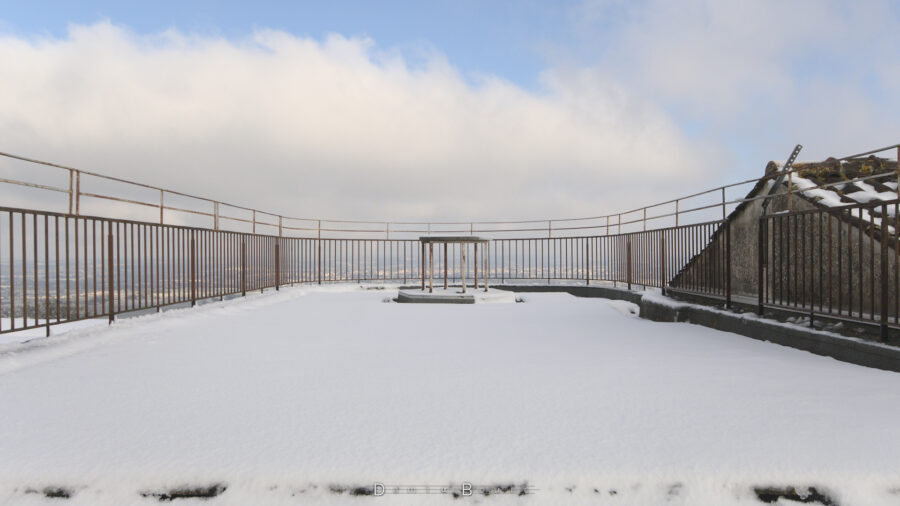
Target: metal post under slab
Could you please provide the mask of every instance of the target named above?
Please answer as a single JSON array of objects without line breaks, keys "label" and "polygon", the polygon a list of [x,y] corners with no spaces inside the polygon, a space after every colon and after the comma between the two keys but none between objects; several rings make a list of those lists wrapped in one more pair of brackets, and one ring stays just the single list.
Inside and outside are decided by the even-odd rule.
[{"label": "metal post under slab", "polygon": [[466,293],[466,245],[462,244],[460,249],[461,251],[461,273],[462,289],[462,293]]},{"label": "metal post under slab", "polygon": [[[484,258],[484,267],[483,271],[485,290],[487,292],[487,253],[490,240],[485,238],[473,236],[424,236],[419,238],[424,253],[425,244],[429,244],[429,293],[433,293],[434,261],[434,243],[440,243],[444,245],[444,288],[448,288],[448,257],[447,252],[449,244],[460,244],[460,249],[462,293],[467,293],[466,279],[467,262],[466,264],[467,244],[473,244],[475,253],[475,288],[479,289],[478,280],[478,244],[484,245],[482,257]],[[424,272],[423,274],[423,292],[424,290]]]},{"label": "metal post under slab", "polygon": [[430,271],[429,278],[429,293],[433,293],[434,261],[434,248],[432,242],[429,246]]}]

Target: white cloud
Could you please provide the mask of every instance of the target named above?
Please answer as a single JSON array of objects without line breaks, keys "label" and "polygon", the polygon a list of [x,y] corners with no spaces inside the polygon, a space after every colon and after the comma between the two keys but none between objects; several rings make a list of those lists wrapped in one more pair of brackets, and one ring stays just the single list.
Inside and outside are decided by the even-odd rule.
[{"label": "white cloud", "polygon": [[318,41],[263,29],[244,40],[230,40],[171,31],[152,36],[139,36],[105,21],[88,26],[72,26],[66,38],[27,39],[16,36],[0,37],[0,149],[292,215],[372,219],[522,218],[598,214],[673,195],[689,187],[713,164],[707,149],[686,139],[662,110],[597,71],[556,69],[544,72],[542,92],[531,92],[498,78],[487,77],[474,86],[440,56],[430,56],[421,67],[410,67],[398,53],[379,50],[374,40],[333,35]]},{"label": "white cloud", "polygon": [[700,124],[708,142],[742,144],[747,154],[761,158],[743,161],[757,176],[768,159],[785,157],[796,141],[805,144],[804,159],[843,155],[899,142],[900,118],[891,112],[900,109],[897,74],[900,67],[900,37],[897,30],[900,13],[888,0],[851,2],[812,0],[777,1],[695,0],[672,2],[662,0],[587,0],[575,11],[584,46],[598,49],[596,58],[584,57],[615,76],[637,96],[658,104],[682,123]]}]

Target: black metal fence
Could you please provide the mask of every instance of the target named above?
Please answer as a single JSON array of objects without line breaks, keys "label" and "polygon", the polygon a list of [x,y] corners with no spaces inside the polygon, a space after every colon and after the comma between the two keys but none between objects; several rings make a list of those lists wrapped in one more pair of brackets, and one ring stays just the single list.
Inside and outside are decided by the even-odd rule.
[{"label": "black metal fence", "polygon": [[900,272],[897,268],[900,261],[898,208],[900,199],[776,214],[762,217],[759,222],[758,303],[760,314],[767,306],[808,315],[811,323],[816,316],[880,325],[883,338],[887,335],[888,328],[900,326]]},{"label": "black metal fence", "polygon": [[[408,239],[328,239],[284,237],[0,207],[0,333],[55,325],[88,318],[113,317],[118,314],[235,295],[297,283],[380,282],[416,284],[423,274],[420,242]],[[889,327],[900,327],[900,200],[772,214],[759,219],[758,284],[758,309],[775,308],[807,315],[811,320],[822,316],[881,326],[883,336]],[[582,283],[607,282],[629,288],[652,287],[716,297],[731,304],[731,224],[719,221],[614,235],[551,238],[493,239],[481,250],[488,272],[480,274],[493,284],[554,282]],[[446,264],[449,283],[474,276],[463,271],[462,247],[471,259],[473,245],[452,245],[434,250],[439,271]]]},{"label": "black metal fence", "polygon": [[[321,239],[284,237],[0,207],[0,333],[50,326],[90,318],[107,317],[111,320],[117,314],[234,295],[299,283],[370,282],[414,283],[422,276],[422,255],[417,239]],[[710,246],[728,251],[722,221],[617,235],[534,239],[494,239],[485,247],[488,280],[494,283],[527,281],[610,282],[631,288],[636,286],[664,288],[670,281],[682,289],[725,294],[721,280],[727,278],[727,255],[723,253],[723,263],[707,263],[700,270],[685,266]],[[439,266],[447,265],[449,282],[458,282],[463,276],[462,250],[473,245],[452,245],[447,249],[438,248],[434,259]]]}]

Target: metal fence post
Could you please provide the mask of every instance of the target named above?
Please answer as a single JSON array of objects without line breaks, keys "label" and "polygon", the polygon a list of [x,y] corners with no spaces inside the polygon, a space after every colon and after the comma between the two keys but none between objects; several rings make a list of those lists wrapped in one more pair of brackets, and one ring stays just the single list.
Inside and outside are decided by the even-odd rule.
[{"label": "metal fence post", "polygon": [[426,251],[425,242],[420,241],[421,247],[420,262],[419,260],[421,275],[421,284],[423,293],[425,289],[425,263]]},{"label": "metal fence post", "polygon": [[[882,341],[886,341],[888,336],[887,316],[888,314],[888,279],[887,256],[887,242],[888,232],[886,223],[887,219],[887,205],[882,203],[881,210],[882,221],[880,243],[881,248],[880,263],[881,286],[880,309],[880,333]],[[874,235],[874,228],[872,232]]]},{"label": "metal fence post", "polygon": [[[758,249],[757,253],[758,257],[757,273],[758,295],[758,304],[757,313],[762,316],[764,312],[765,273],[765,266],[767,248],[766,247],[766,237],[767,239],[766,226],[767,222],[765,217],[761,217],[758,222]],[[832,267],[829,264],[829,269]]]},{"label": "metal fence post", "polygon": [[191,307],[196,306],[196,289],[197,281],[196,277],[197,265],[195,235],[196,231],[191,229],[190,240],[190,281]]},{"label": "metal fence post", "polygon": [[631,249],[631,237],[627,235],[626,242],[626,276],[627,286],[628,290],[631,290],[632,280],[632,272]]},{"label": "metal fence post", "polygon": [[[74,196],[74,169],[69,169],[69,186],[68,195],[69,199],[68,214],[73,214]],[[900,189],[897,190],[900,191]]]},{"label": "metal fence post", "polygon": [[75,170],[75,214],[78,215],[80,214],[80,171]]},{"label": "metal fence post", "polygon": [[317,283],[322,285],[322,252],[321,229],[321,220],[317,220],[317,260],[316,264],[317,274]]},{"label": "metal fence post", "polygon": [[722,205],[722,219],[725,220],[726,218],[726,202],[725,187],[721,187]]},{"label": "metal fence post", "polygon": [[246,271],[247,265],[247,253],[245,236],[243,234],[241,237],[241,290],[242,296],[246,296],[247,280],[247,275]]},{"label": "metal fence post", "polygon": [[661,291],[664,296],[666,292],[667,277],[666,274],[666,250],[665,235],[664,230],[660,235],[660,277]]},{"label": "metal fence post", "polygon": [[277,292],[280,288],[281,271],[280,254],[280,249],[279,245],[280,239],[276,237],[275,242],[274,250],[275,262],[275,287]]},{"label": "metal fence post", "polygon": [[793,186],[793,172],[792,168],[788,175],[788,210],[791,211],[793,210],[792,206]]},{"label": "metal fence post", "polygon": [[111,324],[115,321],[114,300],[114,261],[113,254],[114,244],[112,232],[112,223],[108,223],[107,231],[108,230],[107,236],[108,248],[107,252],[108,264],[108,287],[109,293],[108,297],[109,317],[109,323]]},{"label": "metal fence post", "polygon": [[474,253],[473,257],[474,277],[474,288],[476,291],[479,287],[478,278],[478,242],[473,243]]},{"label": "metal fence post", "polygon": [[586,267],[585,272],[586,282],[586,286],[589,286],[590,282],[591,267],[590,244],[590,238],[585,238],[585,247],[584,251],[585,255],[585,261]]},{"label": "metal fence post", "polygon": [[724,223],[725,227],[726,244],[725,251],[726,258],[725,267],[725,280],[726,302],[726,308],[731,308],[732,304],[731,295],[731,266],[732,262],[731,257],[731,245],[730,222],[726,220]]}]

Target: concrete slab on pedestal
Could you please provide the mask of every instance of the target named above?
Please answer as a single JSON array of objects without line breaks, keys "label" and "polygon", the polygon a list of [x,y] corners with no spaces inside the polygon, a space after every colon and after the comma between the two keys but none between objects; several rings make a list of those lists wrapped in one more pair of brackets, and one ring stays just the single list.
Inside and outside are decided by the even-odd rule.
[{"label": "concrete slab on pedestal", "polygon": [[434,303],[457,304],[494,303],[516,303],[516,297],[513,292],[491,289],[487,293],[481,289],[470,288],[463,294],[460,287],[452,287],[445,290],[436,288],[433,293],[416,289],[399,291],[395,302],[406,303]]}]

